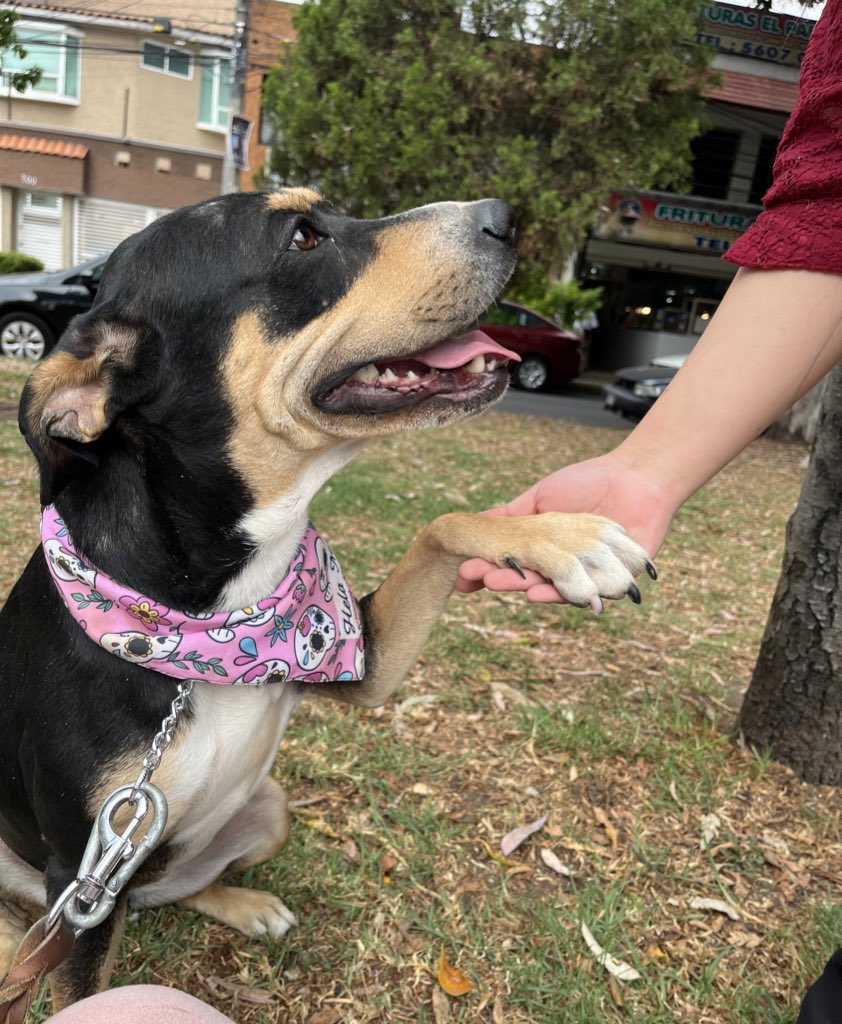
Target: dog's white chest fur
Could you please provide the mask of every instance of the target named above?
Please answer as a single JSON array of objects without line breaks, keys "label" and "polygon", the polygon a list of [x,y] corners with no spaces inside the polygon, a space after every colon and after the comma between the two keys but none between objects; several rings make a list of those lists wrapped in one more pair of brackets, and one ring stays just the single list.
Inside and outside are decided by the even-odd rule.
[{"label": "dog's white chest fur", "polygon": [[190,701],[193,716],[182,740],[165,754],[167,779],[172,781],[166,794],[175,818],[175,829],[168,837],[177,844],[177,862],[182,862],[201,852],[214,836],[250,798],[270,770],[291,715],[302,697],[295,687],[281,683],[258,688],[223,686],[196,682]]}]

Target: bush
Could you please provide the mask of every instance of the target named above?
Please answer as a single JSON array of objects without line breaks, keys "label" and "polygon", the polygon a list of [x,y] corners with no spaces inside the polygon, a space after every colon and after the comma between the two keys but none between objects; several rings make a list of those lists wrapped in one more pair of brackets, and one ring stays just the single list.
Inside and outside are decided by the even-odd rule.
[{"label": "bush", "polygon": [[13,273],[35,271],[42,271],[44,267],[43,263],[36,258],[20,252],[0,252],[0,275]]},{"label": "bush", "polygon": [[565,327],[572,329],[581,329],[583,323],[600,309],[602,304],[603,288],[599,287],[593,288],[583,286],[575,280],[563,281],[534,280],[509,293],[507,297],[531,308]]}]

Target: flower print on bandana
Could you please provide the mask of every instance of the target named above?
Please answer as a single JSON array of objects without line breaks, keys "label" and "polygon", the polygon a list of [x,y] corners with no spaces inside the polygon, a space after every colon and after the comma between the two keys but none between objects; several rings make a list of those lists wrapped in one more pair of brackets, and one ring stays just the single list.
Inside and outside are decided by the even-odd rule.
[{"label": "flower print on bandana", "polygon": [[169,626],[173,624],[166,616],[170,610],[147,599],[139,600],[132,596],[123,594],[119,599],[120,604],[128,610],[131,615],[140,620],[147,629],[157,631],[160,626]]},{"label": "flower print on bandana", "polygon": [[51,505],[42,513],[42,544],[52,578],[70,613],[93,641],[112,655],[176,679],[256,686],[289,680],[308,682],[363,679],[364,673],[364,649],[359,610],[335,557],[311,524],[296,549],[288,572],[272,594],[251,606],[227,612],[190,614],[177,612],[112,580],[79,555],[65,526]]}]

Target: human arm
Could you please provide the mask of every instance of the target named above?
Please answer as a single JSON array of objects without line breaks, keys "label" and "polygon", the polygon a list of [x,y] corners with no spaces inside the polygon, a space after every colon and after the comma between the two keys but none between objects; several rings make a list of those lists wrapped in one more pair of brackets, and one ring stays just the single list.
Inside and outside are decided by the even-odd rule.
[{"label": "human arm", "polygon": [[[740,268],[723,301],[684,366],[646,417],[616,449],[604,456],[555,471],[492,514],[521,515],[547,511],[593,512],[617,520],[652,556],[658,551],[678,508],[811,387],[842,357],[842,274],[792,270],[752,270]],[[559,600],[553,588],[531,573],[524,581],[513,572],[473,560],[462,565],[460,589],[524,590],[531,601]]]}]

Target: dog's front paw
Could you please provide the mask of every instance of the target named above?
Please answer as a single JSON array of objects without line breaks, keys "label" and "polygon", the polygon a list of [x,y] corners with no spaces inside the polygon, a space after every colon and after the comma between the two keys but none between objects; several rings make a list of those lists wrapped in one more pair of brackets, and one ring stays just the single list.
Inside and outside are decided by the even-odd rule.
[{"label": "dog's front paw", "polygon": [[182,900],[182,904],[193,910],[210,916],[251,937],[261,937],[280,938],[298,923],[295,916],[278,897],[265,891],[215,884],[195,895]]},{"label": "dog's front paw", "polygon": [[[645,550],[638,544],[616,523],[603,517],[586,514],[543,513],[520,521],[531,524],[530,531],[536,530],[539,536],[529,538],[527,558],[523,562],[514,551],[500,558],[500,564],[516,567],[523,565],[540,573],[552,582],[559,593],[568,603],[602,612],[602,598],[618,599],[628,595],[636,604],[642,600],[634,579],[645,571],[655,580],[657,573]],[[536,539],[541,544],[540,551],[535,550]]]}]

